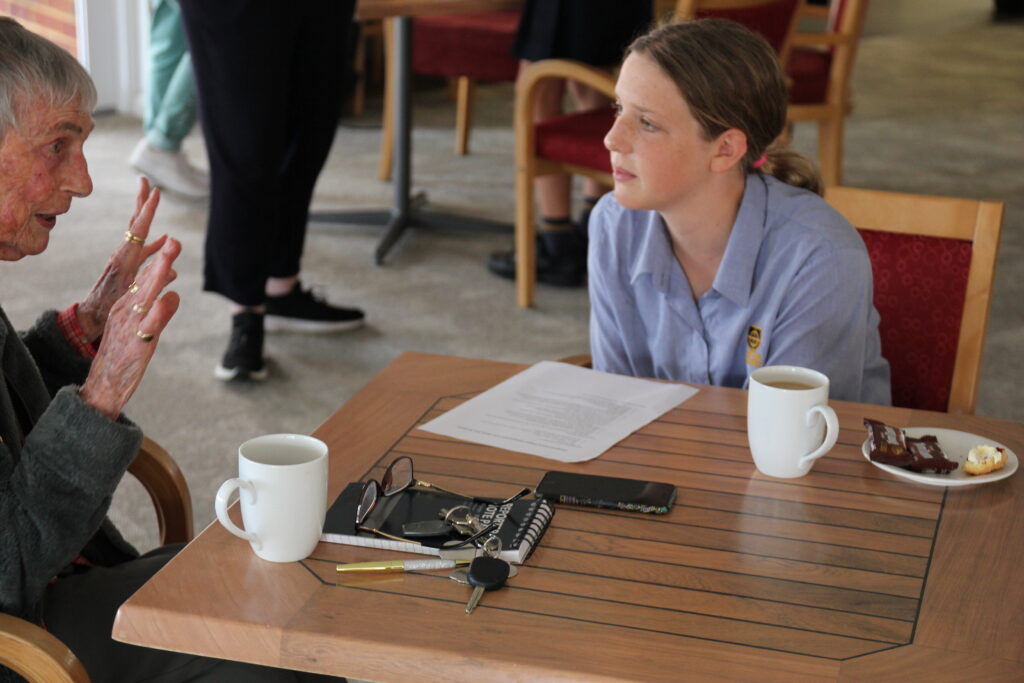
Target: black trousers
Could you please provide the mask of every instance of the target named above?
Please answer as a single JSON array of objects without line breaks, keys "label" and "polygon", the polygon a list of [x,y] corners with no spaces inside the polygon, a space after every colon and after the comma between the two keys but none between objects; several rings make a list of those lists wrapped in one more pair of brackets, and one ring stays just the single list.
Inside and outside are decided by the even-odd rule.
[{"label": "black trousers", "polygon": [[242,305],[259,305],[263,302],[266,278],[298,275],[312,192],[333,140],[340,111],[355,0],[305,0],[284,4],[268,0],[180,0],[197,85],[199,110],[210,162],[211,192],[205,253],[204,290],[217,292]]},{"label": "black trousers", "polygon": [[289,683],[345,680],[322,676],[134,646],[114,641],[110,635],[118,607],[170,560],[181,546],[176,545],[159,548],[137,559],[110,567],[96,567],[57,580],[47,589],[44,619],[47,629],[68,646],[82,662],[94,683],[110,682],[115,683],[180,683],[191,682],[228,683],[236,681],[258,683]]}]

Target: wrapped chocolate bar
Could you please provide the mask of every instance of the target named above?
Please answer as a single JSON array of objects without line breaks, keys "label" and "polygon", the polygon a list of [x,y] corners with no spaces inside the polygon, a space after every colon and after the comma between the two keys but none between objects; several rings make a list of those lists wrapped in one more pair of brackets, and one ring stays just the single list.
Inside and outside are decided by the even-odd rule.
[{"label": "wrapped chocolate bar", "polygon": [[914,458],[907,446],[905,437],[902,430],[873,419],[865,418],[864,423],[868,433],[870,449],[870,460],[894,466],[905,467],[911,464]]},{"label": "wrapped chocolate bar", "polygon": [[905,467],[910,470],[921,472],[933,471],[940,474],[946,474],[958,468],[958,463],[947,459],[935,435],[926,435],[919,438],[905,437],[905,444],[912,457],[912,461]]}]

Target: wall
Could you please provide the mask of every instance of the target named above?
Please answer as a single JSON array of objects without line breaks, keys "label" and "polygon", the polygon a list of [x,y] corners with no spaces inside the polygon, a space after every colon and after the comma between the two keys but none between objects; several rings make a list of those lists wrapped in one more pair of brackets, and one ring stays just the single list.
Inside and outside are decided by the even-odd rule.
[{"label": "wall", "polygon": [[41,35],[77,55],[75,8],[75,0],[0,0],[0,15],[11,16],[28,29]]}]

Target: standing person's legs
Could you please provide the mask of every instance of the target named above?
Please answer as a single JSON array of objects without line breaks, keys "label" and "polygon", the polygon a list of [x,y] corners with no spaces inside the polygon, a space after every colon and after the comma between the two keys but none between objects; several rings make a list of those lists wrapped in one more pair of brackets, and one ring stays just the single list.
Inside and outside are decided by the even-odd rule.
[{"label": "standing person's legs", "polygon": [[359,309],[334,306],[300,286],[299,275],[313,190],[331,147],[338,124],[346,75],[346,61],[349,57],[348,41],[352,36],[351,24],[354,11],[354,0],[311,0],[293,10],[302,14],[301,26],[295,37],[289,75],[287,150],[280,172],[281,186],[281,228],[278,232],[269,267],[265,327],[269,331],[337,332],[362,326],[365,314]]},{"label": "standing person's legs", "polygon": [[196,106],[191,63],[177,0],[155,0],[151,21],[147,104],[144,122],[144,137],[132,152],[131,163],[136,169],[148,176],[159,186],[189,197],[205,197],[208,193],[208,177],[190,165],[181,152],[182,141],[195,125]]},{"label": "standing person's legs", "polygon": [[263,304],[272,255],[282,223],[280,174],[287,154],[289,71],[298,20],[296,12],[281,12],[279,5],[243,0],[180,0],[198,89],[200,111],[211,170],[211,192],[205,250],[204,289],[224,295],[232,304],[232,330],[228,348],[215,374],[220,379],[263,379],[266,375],[263,359]]},{"label": "standing person's legs", "polygon": [[192,68],[179,6],[177,0],[155,0],[150,37],[150,84],[144,128],[147,138],[151,145],[167,151],[175,152],[179,150],[183,139],[191,131],[196,119],[196,106],[192,75]]},{"label": "standing person's legs", "polygon": [[282,230],[278,233],[269,274],[276,279],[298,276],[307,226],[310,202],[316,181],[322,169],[334,139],[341,111],[341,100],[345,77],[344,61],[348,54],[348,42],[355,0],[311,0],[294,10],[305,15],[296,37],[289,73],[287,104],[287,153],[280,171],[281,191]]}]

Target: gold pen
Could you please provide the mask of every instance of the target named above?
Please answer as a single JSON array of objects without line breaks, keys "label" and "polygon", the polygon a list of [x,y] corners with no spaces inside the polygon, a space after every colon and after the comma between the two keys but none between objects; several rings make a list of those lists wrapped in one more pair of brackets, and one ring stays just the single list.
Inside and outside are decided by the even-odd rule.
[{"label": "gold pen", "polygon": [[380,572],[403,571],[418,571],[446,569],[469,565],[472,560],[464,559],[425,559],[423,560],[398,560],[362,562],[336,565],[336,571],[341,572]]}]

